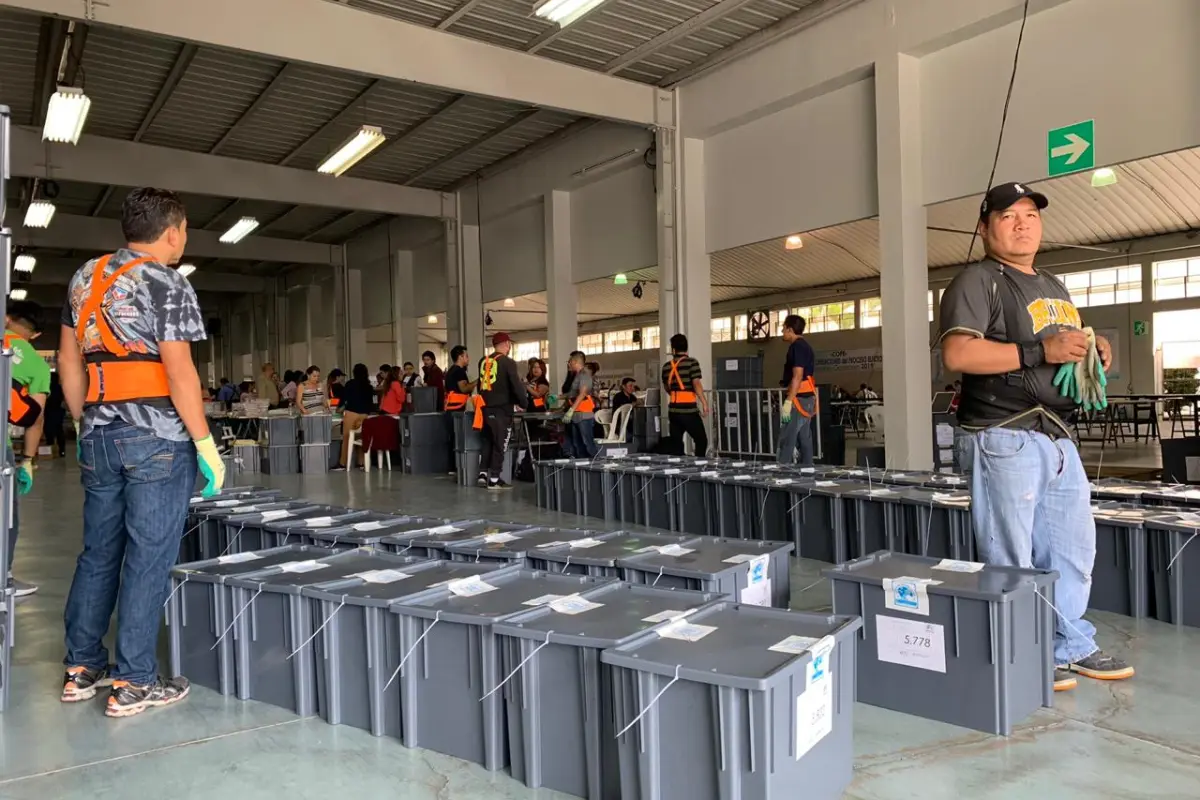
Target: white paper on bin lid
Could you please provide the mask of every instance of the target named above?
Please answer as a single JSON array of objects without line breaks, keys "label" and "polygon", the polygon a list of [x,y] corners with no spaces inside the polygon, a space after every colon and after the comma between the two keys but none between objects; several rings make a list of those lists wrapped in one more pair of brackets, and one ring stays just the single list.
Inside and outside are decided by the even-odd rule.
[{"label": "white paper on bin lid", "polygon": [[648,466],[635,466],[633,470],[641,472],[647,471],[651,468]]},{"label": "white paper on bin lid", "polygon": [[762,471],[773,471],[779,469],[779,465],[775,464],[766,464],[762,466]]},{"label": "white paper on bin lid", "polygon": [[832,650],[835,643],[834,637],[828,636],[818,638],[793,635],[769,647],[768,650],[781,653],[797,655],[810,651],[816,654]]},{"label": "white paper on bin lid", "polygon": [[667,459],[667,463],[680,463],[682,462],[682,458],[674,457],[673,458],[669,458]]},{"label": "white paper on bin lid", "polygon": [[225,500],[218,500],[214,502],[214,506],[220,508],[232,507],[240,504],[243,501],[239,499],[227,499]]},{"label": "white paper on bin lid", "polygon": [[560,599],[565,596],[554,594],[547,594],[529,600],[522,603],[523,606],[539,607]]},{"label": "white paper on bin lid", "polygon": [[328,527],[332,525],[334,519],[330,516],[311,517],[305,521],[305,525],[310,528],[319,527]]},{"label": "white paper on bin lid", "polygon": [[682,610],[670,610],[662,611],[642,619],[643,622],[655,623],[672,622],[684,619],[694,612],[697,608]]},{"label": "white paper on bin lid", "polygon": [[412,577],[408,574],[394,569],[380,569],[367,571],[353,575],[352,577],[360,579],[369,584],[389,584]]},{"label": "white paper on bin lid", "polygon": [[287,573],[304,573],[324,569],[330,565],[314,560],[305,560],[307,561],[290,562],[277,565],[280,570]]},{"label": "white paper on bin lid", "polygon": [[718,629],[718,627],[687,623],[684,619],[679,619],[657,630],[658,635],[663,638],[692,642],[697,642]]},{"label": "white paper on bin lid", "polygon": [[253,552],[243,552],[220,556],[217,560],[219,564],[227,564],[247,562],[261,559],[261,556]]},{"label": "white paper on bin lid", "polygon": [[595,547],[600,545],[603,541],[590,537],[570,541],[569,544],[572,549],[585,549]]},{"label": "white paper on bin lid", "polygon": [[562,546],[570,543],[569,542],[563,541],[554,541],[537,545],[537,549],[547,549]]},{"label": "white paper on bin lid", "polygon": [[548,603],[548,606],[555,612],[573,616],[582,613],[602,607],[603,604],[590,601],[576,594],[558,598]]},{"label": "white paper on bin lid", "polygon": [[708,471],[702,471],[700,474],[701,477],[718,477],[720,473],[715,470],[710,470]]},{"label": "white paper on bin lid", "polygon": [[791,484],[795,481],[790,478],[779,478],[773,480],[773,484],[777,486],[783,486]]},{"label": "white paper on bin lid", "polygon": [[838,485],[836,481],[828,481],[818,480],[820,481],[815,481],[814,486],[817,487],[824,487],[822,488],[834,487]]},{"label": "white paper on bin lid", "polygon": [[189,505],[198,503],[203,501],[205,499],[201,496],[194,496],[189,499]]},{"label": "white paper on bin lid", "polygon": [[960,560],[948,559],[943,559],[938,563],[930,568],[963,573],[973,573],[981,571],[985,566],[983,563]]},{"label": "white paper on bin lid", "polygon": [[381,529],[385,527],[384,523],[377,521],[366,521],[353,524],[353,530],[360,532],[367,532]]},{"label": "white paper on bin lid", "polygon": [[434,527],[428,529],[428,533],[434,535],[444,535],[459,532],[463,529],[450,525],[443,525]]},{"label": "white paper on bin lid", "polygon": [[671,468],[667,469],[664,469],[663,472],[664,475],[671,475],[680,474],[681,470],[677,468]]},{"label": "white paper on bin lid", "polygon": [[667,545],[653,545],[641,548],[634,552],[643,553],[655,552],[666,556],[679,557],[696,551],[694,549],[686,548],[678,544],[671,544]]},{"label": "white paper on bin lid", "polygon": [[275,509],[261,512],[261,521],[265,523],[291,516],[291,512],[286,509]]},{"label": "white paper on bin lid", "polygon": [[485,543],[506,543],[520,539],[522,537],[506,532],[501,532],[497,533],[487,534],[484,538]]},{"label": "white paper on bin lid", "polygon": [[733,480],[741,481],[742,480],[747,480],[751,479],[752,475],[737,475],[733,476]]},{"label": "white paper on bin lid", "polygon": [[448,590],[457,596],[464,597],[470,597],[475,596],[496,590],[498,588],[484,581],[478,576],[469,576],[471,577],[450,581],[447,585]]}]

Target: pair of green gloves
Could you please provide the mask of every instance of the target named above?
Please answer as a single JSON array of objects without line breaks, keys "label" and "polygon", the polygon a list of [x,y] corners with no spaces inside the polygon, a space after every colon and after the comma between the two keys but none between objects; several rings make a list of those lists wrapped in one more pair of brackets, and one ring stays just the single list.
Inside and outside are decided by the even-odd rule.
[{"label": "pair of green gloves", "polygon": [[1059,389],[1060,395],[1071,399],[1086,412],[1104,410],[1108,405],[1106,396],[1107,378],[1105,374],[1102,360],[1098,352],[1095,335],[1092,328],[1084,328],[1088,341],[1088,350],[1083,360],[1077,363],[1068,363],[1061,365],[1052,384]]}]

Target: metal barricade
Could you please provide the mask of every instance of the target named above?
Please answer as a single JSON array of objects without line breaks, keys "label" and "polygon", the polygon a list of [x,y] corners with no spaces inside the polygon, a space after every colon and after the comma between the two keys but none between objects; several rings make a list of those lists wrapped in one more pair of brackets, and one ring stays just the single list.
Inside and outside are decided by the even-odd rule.
[{"label": "metal barricade", "polygon": [[[780,408],[786,397],[786,390],[781,388],[739,389],[711,390],[707,392],[712,412],[710,416],[710,434],[718,454],[737,457],[758,458],[773,460],[777,457],[779,436],[781,428]],[[811,422],[814,439],[814,454],[817,459],[823,456],[819,407]]]}]

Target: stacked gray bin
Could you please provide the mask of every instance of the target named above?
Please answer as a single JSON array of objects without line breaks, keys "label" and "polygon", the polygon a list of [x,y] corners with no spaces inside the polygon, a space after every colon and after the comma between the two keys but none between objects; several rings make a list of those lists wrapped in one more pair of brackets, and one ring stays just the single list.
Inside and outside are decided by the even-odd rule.
[{"label": "stacked gray bin", "polygon": [[597,800],[620,797],[620,767],[617,751],[611,668],[600,663],[600,653],[721,598],[715,594],[661,589],[618,583],[587,592],[586,599],[601,606],[575,615],[560,613],[548,605],[539,606],[494,627],[500,649],[503,675],[521,669],[504,688],[511,774],[531,788],[544,788]]},{"label": "stacked gray bin", "polygon": [[[557,494],[555,490],[555,481],[553,474],[557,467],[557,460],[542,460],[535,462],[534,466],[536,497],[536,506],[548,510],[557,511]],[[459,471],[460,485],[462,485],[463,467],[460,460]]]},{"label": "stacked gray bin", "polygon": [[263,473],[272,474],[296,474],[300,472],[299,439],[299,429],[296,416],[273,415],[260,419],[260,468]]},{"label": "stacked gray bin", "polygon": [[945,570],[938,559],[884,552],[823,570],[832,583],[834,613],[860,615],[864,620],[859,649],[857,699],[868,704],[999,735],[1009,735],[1015,725],[1042,706],[1051,707],[1053,695],[1055,613],[1052,607],[1055,572],[954,562]]},{"label": "stacked gray bin", "polygon": [[265,474],[282,475],[298,474],[300,470],[300,450],[298,445],[283,446],[260,447],[260,471]]},{"label": "stacked gray bin", "polygon": [[307,474],[324,474],[330,470],[330,445],[332,441],[333,418],[331,414],[309,414],[299,417],[301,443],[300,448],[300,464],[301,472]]},{"label": "stacked gray bin", "polygon": [[314,540],[311,534],[315,531],[349,526],[356,522],[369,520],[374,512],[359,510],[338,506],[323,505],[302,511],[280,520],[269,522],[263,526],[266,546],[282,546],[290,544],[313,544]]},{"label": "stacked gray bin", "polygon": [[712,465],[705,465],[696,471],[685,476],[671,494],[671,501],[674,505],[673,514],[674,523],[671,529],[678,532],[699,535],[719,536],[722,517],[719,495],[723,487],[718,479],[723,472]]},{"label": "stacked gray bin", "polygon": [[[770,469],[775,465],[769,465],[761,471],[753,474],[750,480],[741,481],[723,489],[723,496],[727,498],[732,494],[735,499],[733,510],[737,518],[736,532],[727,532],[725,536],[736,536],[741,539],[791,542],[793,538],[790,520],[793,507],[808,494],[813,482],[801,474],[788,470]],[[718,509],[722,515],[728,515],[730,508]]]},{"label": "stacked gray bin", "polygon": [[442,405],[442,389],[431,386],[415,386],[407,391],[407,402],[405,410],[414,413],[437,413]]},{"label": "stacked gray bin", "polygon": [[1148,617],[1150,604],[1148,547],[1146,525],[1151,520],[1173,521],[1178,518],[1159,509],[1125,505],[1115,505],[1110,507],[1094,508],[1093,513],[1096,530],[1096,552],[1091,576],[1092,582],[1088,605],[1089,609],[1107,611],[1137,618]]},{"label": "stacked gray bin", "polygon": [[332,507],[315,504],[303,500],[284,503],[259,505],[251,512],[233,514],[221,520],[219,537],[210,550],[208,541],[203,546],[203,557],[207,559],[234,553],[267,549],[286,544],[305,544],[298,539],[284,541],[273,531],[267,530],[267,526],[279,522],[310,516],[320,516],[329,514]]},{"label": "stacked gray bin", "polygon": [[230,451],[232,469],[230,474],[258,474],[261,469],[261,462],[258,444],[251,442],[247,444],[235,444],[231,446]]},{"label": "stacked gray bin", "polygon": [[855,633],[863,623],[856,617],[816,615],[719,602],[602,653],[600,662],[611,667],[616,730],[633,725],[618,741],[622,797],[626,800],[739,800],[833,800],[841,797],[853,777],[853,715],[856,667]]},{"label": "stacked gray bin", "polygon": [[443,523],[440,519],[414,517],[371,511],[367,511],[351,520],[335,520],[330,527],[315,527],[305,531],[305,535],[314,547],[340,552],[363,547],[387,551],[382,542],[387,536]]},{"label": "stacked gray bin", "polygon": [[503,769],[508,759],[504,713],[500,684],[503,679],[493,625],[522,612],[551,595],[559,597],[586,593],[608,581],[525,570],[502,572],[434,588],[388,607],[399,619],[399,651],[410,656],[400,673],[403,743],[409,748],[424,748],[479,764],[492,771]]},{"label": "stacked gray bin", "polygon": [[1200,545],[1193,540],[1200,537],[1200,515],[1186,511],[1149,518],[1143,523],[1147,533],[1154,619],[1172,624],[1200,627],[1200,560]]},{"label": "stacked gray bin", "polygon": [[632,433],[632,445],[637,452],[650,452],[658,447],[662,434],[661,408],[657,406],[635,406],[631,415],[630,426]]},{"label": "stacked gray bin", "polygon": [[171,570],[171,589],[166,610],[171,676],[186,675],[191,683],[209,688],[227,696],[235,693],[236,683],[234,664],[234,635],[231,629],[233,612],[231,590],[225,585],[228,578],[253,574],[268,574],[282,564],[318,558],[325,554],[313,548],[291,546],[253,552],[246,552],[177,566]]},{"label": "stacked gray bin", "polygon": [[787,609],[790,605],[790,554],[795,546],[788,543],[697,537],[682,545],[670,546],[648,546],[641,551],[617,560],[623,579],[631,583],[649,585],[656,587],[710,592],[725,595],[736,602]]},{"label": "stacked gray bin", "polygon": [[457,412],[446,412],[454,432],[455,454],[456,462],[454,466],[457,473],[459,485],[466,486],[474,485],[479,472],[479,464],[483,441],[483,433],[473,427],[473,414],[461,411]]},{"label": "stacked gray bin", "polygon": [[488,537],[504,533],[514,534],[538,529],[538,526],[514,523],[506,523],[475,519],[450,521],[388,536],[379,543],[390,552],[433,558],[450,559],[446,548],[458,544],[484,540]]},{"label": "stacked gray bin", "polygon": [[228,509],[243,505],[253,505],[257,502],[271,501],[280,497],[280,491],[261,487],[248,487],[243,489],[228,490],[213,498],[206,499],[197,494],[189,499],[189,508],[181,541],[179,562],[197,561],[202,557],[200,541],[208,536],[214,542],[219,538],[219,524],[214,517],[226,513]]},{"label": "stacked gray bin", "polygon": [[345,552],[275,567],[270,574],[253,574],[228,578],[226,583],[231,589],[237,697],[243,700],[257,700],[292,710],[301,717],[316,714],[316,660],[311,640],[316,629],[313,623],[312,602],[300,594],[305,587],[341,580],[363,573],[389,569],[402,570],[422,560],[366,549]]},{"label": "stacked gray bin", "polygon": [[547,564],[540,554],[550,549],[594,536],[596,531],[550,528],[533,528],[529,530],[514,533],[504,532],[446,546],[445,551],[451,560],[458,562],[490,562],[504,564],[518,563],[527,568],[547,571]]},{"label": "stacked gray bin", "polygon": [[[1093,501],[1111,501],[1140,504],[1144,502],[1144,496],[1148,491],[1152,494],[1163,491],[1162,485],[1112,479],[1103,479],[1092,484],[1091,492]],[[1156,501],[1152,498],[1147,504],[1156,505],[1163,504]]]},{"label": "stacked gray bin", "polygon": [[237,548],[241,550],[260,550],[272,546],[273,542],[265,542],[262,537],[254,538],[253,530],[261,530],[262,525],[273,519],[279,519],[312,507],[308,501],[278,498],[262,500],[209,512],[206,522],[196,531],[197,537],[194,556],[188,561],[213,559],[228,552],[230,535],[227,525],[232,522],[234,531],[253,529],[245,541],[250,546]]},{"label": "stacked gray bin", "polygon": [[403,471],[408,474],[445,474],[456,469],[455,464],[451,463],[451,443],[448,437],[444,412],[406,414],[400,415],[400,436]]},{"label": "stacked gray bin", "polygon": [[861,488],[861,484],[845,480],[818,479],[811,483],[811,493],[794,502],[792,508],[792,531],[798,557],[818,560],[833,563],[841,563],[848,560],[850,548],[849,538],[854,519],[852,503],[847,502],[845,496]]},{"label": "stacked gray bin", "polygon": [[427,560],[405,566],[401,569],[312,586],[303,590],[303,595],[320,603],[315,619],[328,621],[322,634],[316,638],[318,713],[328,723],[346,725],[368,731],[374,735],[404,739],[399,683],[391,679],[402,657],[397,619],[387,611],[391,604],[424,592],[434,586],[474,576],[485,576],[503,569],[515,574],[521,566],[492,563],[474,564]]},{"label": "stacked gray bin", "polygon": [[905,507],[906,515],[903,551],[915,555],[969,561],[978,560],[970,513],[970,495],[966,492],[913,487],[903,489],[901,501]]},{"label": "stacked gray bin", "polygon": [[687,546],[699,537],[664,533],[617,532],[598,532],[589,537],[572,541],[558,547],[539,549],[539,558],[551,572],[622,579],[623,575],[618,566],[620,560],[633,555],[647,547]]}]

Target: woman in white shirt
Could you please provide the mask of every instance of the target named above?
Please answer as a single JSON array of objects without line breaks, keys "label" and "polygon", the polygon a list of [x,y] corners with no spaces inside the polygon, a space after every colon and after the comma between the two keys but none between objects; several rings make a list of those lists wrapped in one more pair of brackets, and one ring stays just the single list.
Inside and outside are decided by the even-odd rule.
[{"label": "woman in white shirt", "polygon": [[285,384],[281,392],[281,402],[286,406],[295,404],[297,388],[299,381],[298,372],[289,370],[285,372],[284,379]]},{"label": "woman in white shirt", "polygon": [[297,407],[302,415],[319,414],[329,413],[329,402],[321,381],[321,372],[318,366],[309,366],[306,375],[307,380],[298,388]]}]

